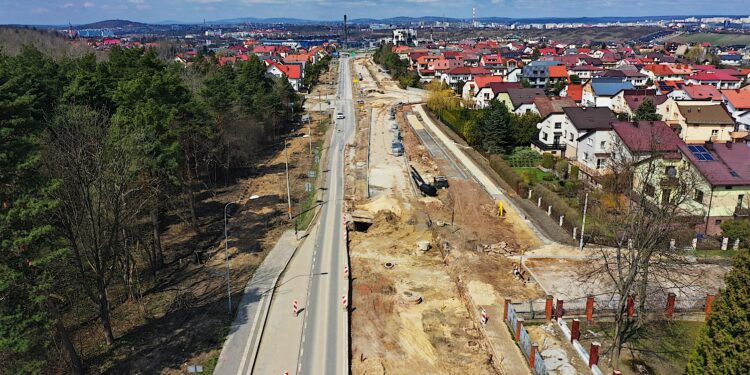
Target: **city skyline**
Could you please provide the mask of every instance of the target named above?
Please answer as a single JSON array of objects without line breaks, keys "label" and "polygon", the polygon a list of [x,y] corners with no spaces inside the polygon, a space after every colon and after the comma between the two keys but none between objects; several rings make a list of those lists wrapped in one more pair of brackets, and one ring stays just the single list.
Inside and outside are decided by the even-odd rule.
[{"label": "city skyline", "polygon": [[567,0],[563,1],[543,0],[524,2],[516,0],[459,1],[431,0],[389,0],[383,1],[361,0],[302,0],[294,3],[280,0],[169,0],[165,1],[139,0],[115,1],[111,0],[55,1],[50,0],[26,2],[15,0],[2,0],[0,4],[4,10],[0,17],[0,24],[24,24],[35,25],[72,23],[83,24],[109,19],[126,19],[139,22],[152,23],[167,21],[190,22],[212,21],[245,17],[264,18],[294,18],[326,21],[337,20],[344,14],[348,14],[350,19],[365,18],[377,19],[401,16],[429,16],[455,18],[472,18],[472,8],[476,8],[477,17],[537,18],[552,17],[591,17],[713,15],[730,14],[747,15],[748,10],[741,2],[720,0],[707,5],[705,1],[691,0],[678,1],[670,0],[640,1],[626,3],[610,0],[597,1],[587,0]]}]

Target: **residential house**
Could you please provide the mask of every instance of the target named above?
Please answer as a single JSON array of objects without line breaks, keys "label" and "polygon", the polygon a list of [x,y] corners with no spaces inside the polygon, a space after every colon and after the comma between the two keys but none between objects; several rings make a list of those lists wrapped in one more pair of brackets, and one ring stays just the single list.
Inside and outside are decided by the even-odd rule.
[{"label": "residential house", "polygon": [[654,82],[658,81],[681,80],[694,73],[689,66],[681,64],[647,64],[642,68],[641,73],[645,74]]},{"label": "residential house", "polygon": [[731,66],[738,66],[742,65],[742,55],[738,54],[720,54],[718,56],[722,65]]},{"label": "residential house", "polygon": [[689,100],[712,101],[720,102],[724,99],[721,93],[715,86],[709,85],[683,85],[682,89]]},{"label": "residential house", "polygon": [[[565,117],[560,125],[562,132],[561,140],[565,145],[564,156],[571,161],[576,161],[579,157],[587,159],[594,158],[594,154],[586,154],[577,152],[581,141],[586,142],[588,146],[593,146],[597,142],[608,141],[609,139],[605,133],[612,129],[611,123],[617,120],[615,113],[611,109],[604,107],[596,107],[592,108],[582,107],[567,107],[563,109]],[[598,132],[604,133],[594,134]]]},{"label": "residential house", "polygon": [[475,108],[484,108],[489,106],[491,100],[495,100],[502,94],[507,97],[509,89],[521,89],[522,87],[521,82],[490,82],[487,86],[478,90],[472,99]]},{"label": "residential house", "polygon": [[302,85],[302,72],[301,65],[294,64],[290,65],[281,64],[271,60],[266,60],[267,69],[266,70],[267,74],[269,74],[278,78],[286,78],[293,87],[295,91],[299,91]]},{"label": "residential house", "polygon": [[634,89],[633,85],[628,82],[624,82],[619,78],[592,78],[584,87],[582,97],[582,104],[586,106],[595,107],[607,107],[612,108],[612,98],[623,90],[630,90]]},{"label": "residential house", "polygon": [[584,80],[592,78],[596,74],[604,72],[604,68],[600,66],[588,65],[579,65],[568,69],[569,76],[575,75]]},{"label": "residential house", "polygon": [[[533,61],[522,68],[521,74],[521,78],[527,80],[532,87],[537,88],[544,88],[548,83],[551,84],[558,81],[563,80],[567,81],[567,71],[560,61],[546,61],[536,60],[538,61]],[[550,68],[553,66],[560,66],[560,68],[554,68],[551,73]],[[554,72],[554,76],[550,74]]]},{"label": "residential house", "polygon": [[634,87],[639,88],[645,88],[648,80],[648,76],[638,71],[634,70],[623,70],[611,69],[595,75],[597,77],[601,77],[618,78],[625,82],[631,83]]},{"label": "residential house", "polygon": [[707,71],[698,73],[685,77],[685,82],[688,84],[702,85],[701,84],[711,85],[719,89],[739,89],[742,82],[740,78],[723,71]]},{"label": "residential house", "polygon": [[534,103],[534,98],[540,96],[545,96],[545,93],[543,89],[533,88],[509,88],[506,92],[502,92],[497,95],[497,99],[504,103],[509,110],[510,111],[519,114],[527,113],[531,112],[538,113],[538,112]]},{"label": "residential house", "polygon": [[704,101],[697,102],[685,101],[675,101],[670,98],[661,105],[657,107],[657,111],[662,117],[679,135],[682,140],[687,143],[703,143],[707,141],[718,142],[732,141],[732,133],[736,129],[734,120],[727,110],[726,106]]},{"label": "residential house", "polygon": [[633,89],[631,90],[622,90],[613,97],[611,102],[613,111],[619,114],[627,115],[628,118],[632,118],[640,105],[647,100],[651,100],[655,107],[665,102],[669,98],[665,95],[657,95],[657,90],[653,89]]},{"label": "residential house", "polygon": [[582,101],[583,89],[583,85],[579,84],[573,84],[569,84],[561,91],[560,96],[569,97],[574,100],[579,105]]},{"label": "residential house", "polygon": [[488,76],[478,76],[471,80],[466,82],[463,87],[461,95],[462,99],[467,100],[472,100],[476,95],[482,88],[487,88],[490,83],[496,83],[503,82],[503,77],[494,75]]},{"label": "residential house", "polygon": [[567,119],[563,108],[570,107],[575,107],[576,103],[570,98],[564,97],[550,97],[538,96],[533,99],[542,119],[537,125],[539,132],[538,139],[532,140],[531,148],[541,153],[550,153],[561,158],[565,150],[566,144],[562,142],[563,134],[562,124]]},{"label": "residential house", "polygon": [[686,193],[689,198],[680,203],[679,207],[684,215],[696,217],[698,222],[695,227],[696,232],[712,235],[721,235],[720,225],[725,221],[749,216],[748,204],[750,195],[750,148],[747,144],[729,142],[720,144],[713,143],[695,144],[679,144],[678,149],[681,160],[679,164],[674,164],[662,169],[656,169],[656,173],[650,179],[644,178],[642,182],[646,184],[643,189],[656,205],[667,199],[674,199],[674,187],[681,178],[690,182],[692,191]]},{"label": "residential house", "polygon": [[746,132],[750,131],[750,88],[746,88],[739,90],[722,90],[721,93],[725,99],[724,102],[728,110],[737,123],[737,130]]},{"label": "residential house", "polygon": [[454,90],[458,88],[459,83],[464,83],[474,79],[479,76],[488,76],[492,74],[489,70],[479,67],[462,66],[447,71],[441,75],[441,81],[452,87]]}]

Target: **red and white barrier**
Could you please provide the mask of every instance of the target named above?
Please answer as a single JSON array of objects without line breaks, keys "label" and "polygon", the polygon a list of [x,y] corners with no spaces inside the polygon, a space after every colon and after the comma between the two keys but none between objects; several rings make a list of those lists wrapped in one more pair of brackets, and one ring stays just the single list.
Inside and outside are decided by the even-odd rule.
[{"label": "red and white barrier", "polygon": [[344,275],[348,275],[349,274],[349,270],[348,266],[345,266],[344,269]]},{"label": "red and white barrier", "polygon": [[342,305],[344,309],[346,309],[348,305],[348,301],[346,295],[342,295]]},{"label": "red and white barrier", "polygon": [[298,311],[299,313],[298,306],[298,302],[299,301],[295,300],[293,302],[293,313],[295,317],[298,316]]},{"label": "red and white barrier", "polygon": [[486,311],[483,309],[481,312],[481,322],[482,324],[486,324],[488,319],[488,315]]}]

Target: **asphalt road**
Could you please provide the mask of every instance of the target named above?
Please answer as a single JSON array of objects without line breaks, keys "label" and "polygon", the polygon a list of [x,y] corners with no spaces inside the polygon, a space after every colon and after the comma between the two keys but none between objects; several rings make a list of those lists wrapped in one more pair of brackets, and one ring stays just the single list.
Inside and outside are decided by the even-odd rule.
[{"label": "asphalt road", "polygon": [[340,60],[339,83],[337,93],[336,112],[344,113],[345,119],[336,119],[328,156],[329,160],[325,204],[319,216],[310,277],[309,290],[304,313],[304,320],[298,368],[298,374],[349,374],[348,339],[348,313],[342,306],[342,296],[346,295],[348,301],[348,278],[344,273],[344,267],[348,265],[347,253],[344,240],[343,210],[344,188],[344,147],[347,141],[352,138],[355,127],[355,114],[352,96],[352,82],[348,57]]}]

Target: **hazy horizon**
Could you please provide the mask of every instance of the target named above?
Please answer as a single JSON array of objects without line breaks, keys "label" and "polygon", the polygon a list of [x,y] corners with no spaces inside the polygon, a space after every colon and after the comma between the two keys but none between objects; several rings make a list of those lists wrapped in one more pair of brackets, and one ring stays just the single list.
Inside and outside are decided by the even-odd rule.
[{"label": "hazy horizon", "polygon": [[55,24],[84,24],[110,19],[124,19],[139,22],[152,23],[170,20],[182,22],[196,22],[249,17],[260,18],[293,18],[322,21],[335,21],[347,14],[350,19],[363,18],[373,18],[378,19],[403,16],[416,17],[426,16],[456,18],[471,18],[472,8],[476,8],[477,17],[536,18],[554,17],[558,18],[591,17],[630,17],[700,15],[717,14],[747,16],[750,11],[744,3],[736,1],[718,0],[710,3],[700,0],[660,0],[627,2],[611,0],[539,0],[535,1],[501,0],[472,1],[466,0],[387,0],[383,1],[361,0],[299,0],[292,3],[285,0],[122,0],[54,1],[48,0],[25,2],[17,0],[0,0],[0,5],[4,10],[0,16],[0,24],[50,25]]}]

